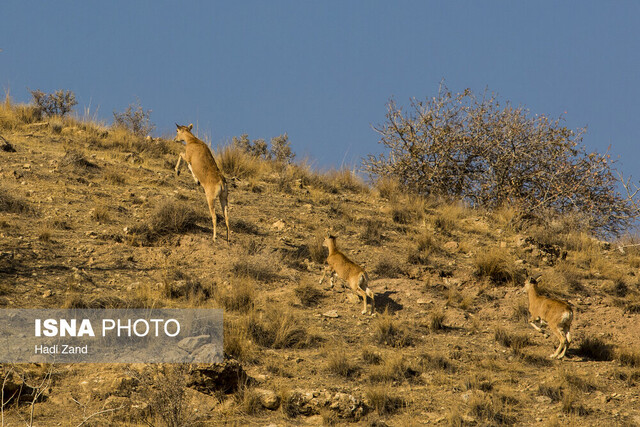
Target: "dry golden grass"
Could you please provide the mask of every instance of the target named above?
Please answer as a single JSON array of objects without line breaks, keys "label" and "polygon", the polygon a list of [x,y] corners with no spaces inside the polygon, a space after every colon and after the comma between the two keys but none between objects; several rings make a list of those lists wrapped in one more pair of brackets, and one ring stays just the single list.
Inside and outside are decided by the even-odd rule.
[{"label": "dry golden grass", "polygon": [[407,401],[393,392],[391,387],[387,385],[377,385],[375,386],[369,386],[365,391],[365,396],[371,407],[380,415],[394,414],[401,409],[407,406]]},{"label": "dry golden grass", "polygon": [[474,260],[476,271],[476,275],[482,278],[486,278],[495,284],[506,284],[516,282],[519,277],[515,265],[515,261],[511,255],[506,249],[498,248],[492,248],[487,251],[482,251],[477,254]]},{"label": "dry golden grass", "polygon": [[373,323],[373,331],[374,341],[379,344],[383,344],[392,347],[400,348],[412,345],[413,341],[406,326],[396,319],[386,311],[385,312],[377,316],[372,323]]},{"label": "dry golden grass", "polygon": [[262,176],[270,172],[269,163],[247,153],[238,147],[230,144],[220,148],[216,154],[216,159],[220,168],[225,176],[244,179]]},{"label": "dry golden grass", "polygon": [[351,356],[347,351],[344,344],[337,344],[334,342],[326,344],[324,350],[326,352],[327,370],[331,373],[346,378],[351,378],[357,376],[360,370],[359,366],[354,361]]}]

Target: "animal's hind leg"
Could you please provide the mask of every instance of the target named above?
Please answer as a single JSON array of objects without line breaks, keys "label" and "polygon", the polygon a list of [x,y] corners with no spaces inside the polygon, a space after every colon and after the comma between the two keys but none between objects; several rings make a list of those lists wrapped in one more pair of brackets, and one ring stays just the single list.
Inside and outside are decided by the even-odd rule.
[{"label": "animal's hind leg", "polygon": [[371,313],[372,315],[375,311],[375,300],[374,293],[371,289],[367,287],[365,291],[366,295],[370,297],[371,299]]},{"label": "animal's hind leg", "polygon": [[216,237],[216,224],[217,220],[215,212],[215,195],[214,195],[210,193],[206,193],[206,197],[210,212],[212,218],[213,230],[213,239],[215,243]]},{"label": "animal's hind leg", "polygon": [[358,287],[356,293],[358,295],[362,297],[363,301],[363,307],[362,314],[366,314],[367,312],[367,295],[365,291],[362,288]]},{"label": "animal's hind leg", "polygon": [[559,339],[560,342],[557,349],[556,350],[551,356],[550,354],[550,358],[556,358],[561,359],[559,358],[565,357],[564,356],[566,349],[566,336],[561,332],[557,326],[556,327],[552,327],[551,330],[555,336]]},{"label": "animal's hind leg", "polygon": [[224,218],[227,231],[227,242],[229,242],[229,235],[230,231],[228,211],[228,192],[226,186],[225,186],[220,193],[220,197],[219,195],[222,210]]}]

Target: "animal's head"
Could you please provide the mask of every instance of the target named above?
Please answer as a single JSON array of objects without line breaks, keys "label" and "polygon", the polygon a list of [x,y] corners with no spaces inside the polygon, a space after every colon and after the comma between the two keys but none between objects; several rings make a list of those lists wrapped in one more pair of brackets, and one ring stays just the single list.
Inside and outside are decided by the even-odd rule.
[{"label": "animal's head", "polygon": [[323,244],[323,246],[328,248],[332,246],[335,246],[336,241],[336,237],[329,234],[328,232],[324,239]]},{"label": "animal's head", "polygon": [[178,125],[176,122],[177,131],[176,136],[173,141],[179,142],[186,141],[186,135],[190,135],[193,136],[191,132],[192,128],[193,128],[193,124],[189,124],[188,126],[184,126]]},{"label": "animal's head", "polygon": [[527,292],[531,289],[535,289],[535,285],[537,284],[537,280],[541,275],[542,274],[538,274],[534,276],[527,276],[527,278],[525,281],[523,290],[525,291],[523,292]]}]

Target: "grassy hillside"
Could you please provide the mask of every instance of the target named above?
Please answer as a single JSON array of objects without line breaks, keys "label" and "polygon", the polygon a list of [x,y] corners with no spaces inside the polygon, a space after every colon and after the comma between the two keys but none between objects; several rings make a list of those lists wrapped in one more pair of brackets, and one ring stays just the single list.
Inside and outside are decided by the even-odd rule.
[{"label": "grassy hillside", "polygon": [[[225,309],[225,351],[248,375],[233,392],[192,386],[190,367],[145,365],[3,365],[6,383],[42,384],[45,398],[4,407],[4,420],[14,426],[32,418],[36,425],[219,425],[313,425],[351,423],[366,425],[640,425],[640,348],[638,344],[640,301],[640,253],[588,237],[572,217],[556,222],[518,214],[508,207],[492,212],[472,210],[453,202],[402,195],[391,181],[370,189],[346,170],[319,174],[302,165],[285,166],[251,157],[229,146],[214,154],[230,184],[231,245],[219,237],[214,245],[204,193],[187,171],[178,176],[173,171],[181,145],[170,141],[141,139],[119,129],[68,118],[37,119],[28,106],[5,103],[0,109],[0,135],[16,152],[0,151],[0,305],[5,308],[94,307],[219,307]],[[521,286],[527,273],[541,273],[541,291],[568,301],[574,306],[573,343],[564,361],[547,359],[558,344],[527,325],[527,302]],[[338,237],[338,247],[368,271],[379,311],[374,317],[360,315],[361,305],[348,290],[319,283],[326,255],[320,241],[328,228]]]}]

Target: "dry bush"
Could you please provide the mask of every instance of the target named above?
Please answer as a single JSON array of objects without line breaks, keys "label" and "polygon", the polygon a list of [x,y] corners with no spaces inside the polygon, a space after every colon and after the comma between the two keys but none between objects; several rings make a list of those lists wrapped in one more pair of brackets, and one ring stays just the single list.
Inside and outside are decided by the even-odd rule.
[{"label": "dry bush", "polygon": [[400,262],[396,260],[388,260],[384,259],[378,262],[372,271],[375,276],[379,278],[397,278],[407,274]]},{"label": "dry bush", "polygon": [[120,174],[117,172],[113,171],[109,171],[105,173],[104,178],[106,182],[111,184],[114,185],[122,185],[126,183],[126,179]]},{"label": "dry bush", "polygon": [[493,248],[488,251],[480,251],[476,256],[474,260],[476,271],[476,275],[482,278],[488,278],[492,283],[497,284],[513,283],[518,277],[514,262],[514,260],[507,250],[498,248]]},{"label": "dry bush", "polygon": [[14,213],[21,214],[34,214],[35,210],[32,208],[28,202],[21,200],[8,193],[5,189],[0,189],[0,212]]},{"label": "dry bush", "polygon": [[174,234],[182,234],[192,230],[197,229],[197,222],[205,219],[203,215],[196,213],[195,210],[181,202],[175,201],[167,201],[155,209],[148,220],[146,224],[136,225],[131,227],[131,234],[140,236],[147,242],[152,242],[163,236]]},{"label": "dry bush", "polygon": [[420,357],[419,362],[419,366],[425,371],[429,370],[433,370],[444,371],[450,373],[455,373],[457,369],[453,362],[447,358],[443,356],[439,355],[432,355],[427,353],[423,353]]},{"label": "dry bush", "polygon": [[358,375],[360,369],[354,362],[351,356],[347,354],[345,346],[340,344],[332,343],[329,346],[325,347],[327,364],[327,370],[331,373],[346,378],[352,378]]},{"label": "dry bush", "polygon": [[146,423],[154,425],[158,423],[170,427],[177,427],[191,424],[195,421],[196,415],[190,407],[185,393],[187,381],[188,366],[177,364],[167,364],[156,367],[144,377],[141,383],[142,387],[141,398],[145,400],[148,405],[148,409],[149,419],[145,419]]},{"label": "dry bush", "polygon": [[513,307],[512,319],[516,321],[528,324],[529,316],[528,303],[523,300],[519,300]]},{"label": "dry bush", "polygon": [[261,403],[260,394],[256,390],[252,388],[247,386],[242,386],[234,395],[234,399],[237,403],[239,411],[244,414],[248,416],[255,416],[262,412],[263,408]]},{"label": "dry bush", "polygon": [[466,390],[480,390],[485,392],[489,392],[493,389],[494,385],[492,381],[484,375],[471,374],[465,377],[462,383],[463,388]]},{"label": "dry bush", "polygon": [[430,330],[433,332],[441,331],[447,329],[444,323],[445,313],[441,310],[432,312],[429,316],[429,320],[428,325]]},{"label": "dry bush", "polygon": [[390,386],[386,385],[369,386],[365,391],[365,397],[371,407],[375,409],[378,414],[382,416],[396,413],[399,410],[408,406],[407,400],[392,393]]},{"label": "dry bush", "polygon": [[469,413],[480,421],[481,425],[487,423],[494,425],[511,425],[515,424],[517,420],[515,416],[505,413],[509,409],[505,403],[495,396],[484,396],[474,395],[469,401]]},{"label": "dry bush", "polygon": [[244,363],[256,363],[258,359],[259,351],[254,341],[252,336],[247,327],[246,322],[225,317],[224,326],[224,337],[223,342],[225,354]]},{"label": "dry bush", "polygon": [[568,392],[563,396],[561,407],[561,411],[567,414],[574,414],[580,416],[586,416],[592,412],[577,400],[576,393],[572,392]]},{"label": "dry bush", "polygon": [[295,316],[291,310],[283,306],[276,307],[271,304],[264,313],[249,312],[244,320],[248,331],[256,342],[263,347],[279,349],[286,348],[302,348],[307,347],[315,343],[316,338],[308,333],[302,322]]},{"label": "dry bush", "polygon": [[567,372],[563,372],[562,377],[563,380],[572,390],[577,391],[586,392],[588,393],[596,390],[598,388],[588,380],[577,375],[572,373]]},{"label": "dry bush", "polygon": [[104,205],[100,205],[91,210],[91,219],[96,222],[101,223],[107,223],[111,221],[110,210],[108,206]]},{"label": "dry bush", "polygon": [[278,273],[279,268],[279,264],[273,257],[268,254],[265,255],[259,254],[235,261],[231,269],[232,273],[239,278],[250,278],[262,282],[271,282],[276,280],[280,277]]},{"label": "dry bush", "polygon": [[328,250],[323,246],[324,237],[322,233],[317,233],[311,240],[308,245],[309,253],[312,261],[318,264],[325,264],[328,254]]},{"label": "dry bush", "polygon": [[373,246],[380,246],[384,240],[384,236],[382,232],[384,228],[384,224],[378,220],[366,219],[362,230],[360,234],[360,238],[365,244]]},{"label": "dry bush", "polygon": [[628,350],[623,350],[618,352],[618,358],[620,362],[623,366],[627,366],[637,368],[635,367],[640,367],[640,352],[636,351]]},{"label": "dry bush", "polygon": [[301,304],[305,307],[317,307],[325,296],[323,292],[315,286],[308,283],[300,283],[294,290],[295,295],[299,299]]},{"label": "dry bush", "polygon": [[342,168],[338,170],[330,170],[323,175],[325,183],[325,188],[329,188],[328,192],[335,194],[340,193],[340,190],[344,190],[356,193],[362,193],[368,191],[368,187],[364,183],[356,174],[355,172],[346,168]]},{"label": "dry bush", "polygon": [[428,264],[429,258],[432,254],[436,254],[442,250],[435,236],[429,231],[424,231],[418,238],[416,248],[409,252],[409,254],[406,261],[411,264],[424,265]]},{"label": "dry bush", "polygon": [[53,234],[51,230],[46,227],[42,227],[38,232],[38,237],[37,235],[38,240],[42,242],[49,243],[53,242]]},{"label": "dry bush", "polygon": [[142,308],[147,308],[154,307],[158,308],[158,304],[151,303],[134,295],[125,299],[117,296],[105,296],[91,297],[83,293],[71,292],[67,292],[61,308],[68,309],[109,309]]},{"label": "dry bush", "polygon": [[595,337],[586,337],[575,350],[575,353],[580,356],[591,360],[600,361],[611,361],[614,357],[613,346],[604,342],[602,339]]},{"label": "dry bush", "polygon": [[130,132],[137,137],[144,137],[150,134],[155,129],[155,125],[150,121],[151,110],[144,110],[140,104],[139,99],[134,103],[130,104],[124,112],[118,113],[114,111],[113,113],[114,119],[114,127],[119,128],[123,128]]},{"label": "dry bush", "polygon": [[538,395],[545,396],[549,398],[554,402],[558,402],[562,400],[564,393],[560,387],[551,386],[540,384],[538,390]]},{"label": "dry bush", "polygon": [[383,177],[378,178],[375,182],[374,188],[377,190],[381,198],[386,199],[391,201],[399,197],[404,192],[400,189],[400,185],[398,181],[392,178],[383,176]]},{"label": "dry bush", "polygon": [[417,371],[410,367],[405,358],[402,354],[393,354],[383,360],[383,362],[377,365],[372,366],[369,377],[370,381],[374,383],[389,383],[395,381],[401,382],[406,379],[409,379],[418,375]]},{"label": "dry bush", "polygon": [[67,168],[72,170],[78,173],[82,173],[91,172],[99,170],[99,166],[96,164],[86,159],[83,154],[73,149],[65,151],[65,154],[59,162],[59,167],[63,168]]},{"label": "dry bush", "polygon": [[264,174],[268,169],[268,163],[246,153],[237,147],[231,145],[227,145],[218,150],[217,157],[219,163],[218,165],[225,176],[243,179],[260,176]]},{"label": "dry bush", "polygon": [[584,129],[573,131],[562,125],[562,118],[552,119],[544,115],[532,115],[524,108],[501,103],[495,94],[485,93],[478,97],[469,89],[454,95],[442,83],[436,95],[423,101],[413,99],[409,108],[403,109],[392,100],[388,103],[385,123],[375,128],[388,151],[377,156],[371,155],[363,161],[365,170],[374,178],[390,177],[399,181],[403,189],[425,196],[436,195],[459,199],[478,207],[493,208],[509,204],[518,206],[520,211],[537,213],[543,216],[549,211],[557,212],[560,216],[583,212],[590,228],[599,232],[615,234],[628,229],[639,215],[637,201],[619,192],[619,179],[607,154],[588,153],[581,142]]},{"label": "dry bush", "polygon": [[397,348],[409,346],[413,343],[407,327],[395,319],[386,311],[374,319],[373,324],[373,334],[375,342]]},{"label": "dry bush", "polygon": [[435,228],[445,233],[450,234],[454,231],[459,228],[460,221],[466,214],[466,209],[461,203],[448,203],[437,207],[435,215],[430,219]]},{"label": "dry bush", "polygon": [[234,280],[226,286],[217,286],[215,293],[215,299],[220,306],[229,311],[237,311],[243,313],[250,311],[254,307],[255,293],[255,284],[251,279]]},{"label": "dry bush", "polygon": [[517,334],[508,332],[502,328],[498,327],[495,331],[494,335],[494,339],[499,343],[504,346],[512,349],[514,353],[519,354],[525,346],[532,345],[528,335]]},{"label": "dry bush", "polygon": [[361,355],[364,362],[371,365],[377,365],[381,363],[382,362],[382,358],[379,352],[378,352],[374,349],[369,347],[365,347],[362,349],[362,353]]},{"label": "dry bush", "polygon": [[70,112],[77,103],[75,95],[72,91],[60,89],[53,93],[48,94],[38,90],[30,90],[34,104],[39,110],[43,114],[47,116],[59,116],[61,117]]},{"label": "dry bush", "polygon": [[614,371],[614,378],[619,380],[625,382],[628,387],[634,387],[640,384],[640,370],[637,369],[633,370],[626,369],[628,370],[618,370]]}]

